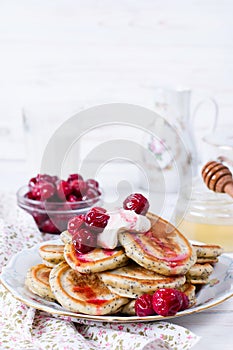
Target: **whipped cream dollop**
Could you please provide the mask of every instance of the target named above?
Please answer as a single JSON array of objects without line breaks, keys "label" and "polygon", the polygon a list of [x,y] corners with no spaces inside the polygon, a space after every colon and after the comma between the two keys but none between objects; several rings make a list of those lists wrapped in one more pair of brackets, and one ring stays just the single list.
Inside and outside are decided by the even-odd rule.
[{"label": "whipped cream dollop", "polygon": [[124,228],[137,231],[141,233],[147,232],[151,227],[150,220],[145,216],[136,214],[134,211],[121,209],[118,209],[113,212],[108,213],[110,217],[108,223],[103,232],[99,233],[97,238],[97,242],[100,247],[108,249],[113,249],[117,247],[118,243],[118,232],[120,228]]}]

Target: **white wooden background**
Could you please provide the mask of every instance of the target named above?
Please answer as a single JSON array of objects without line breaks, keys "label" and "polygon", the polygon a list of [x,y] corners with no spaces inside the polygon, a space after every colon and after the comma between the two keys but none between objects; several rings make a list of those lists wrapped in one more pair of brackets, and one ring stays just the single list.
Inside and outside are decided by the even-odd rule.
[{"label": "white wooden background", "polygon": [[[55,0],[0,0],[0,172],[5,180],[4,188],[14,188],[26,178],[24,163],[26,156],[22,127],[21,108],[30,106],[32,117],[41,105],[52,104],[53,114],[59,123],[74,112],[86,107],[104,102],[128,102],[154,108],[154,89],[159,86],[189,86],[194,92],[194,100],[207,96],[214,96],[220,107],[219,125],[233,127],[233,0],[227,0]],[[211,121],[211,112],[208,108],[203,110],[196,124],[197,131],[204,133]],[[51,125],[43,125],[48,128],[57,124],[51,122]],[[14,174],[18,170],[17,182]]]}]

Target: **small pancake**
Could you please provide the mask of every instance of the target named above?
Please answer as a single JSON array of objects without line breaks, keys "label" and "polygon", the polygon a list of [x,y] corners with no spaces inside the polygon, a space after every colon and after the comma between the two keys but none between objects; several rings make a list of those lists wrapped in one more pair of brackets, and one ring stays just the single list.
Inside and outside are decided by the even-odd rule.
[{"label": "small pancake", "polygon": [[212,265],[208,263],[201,264],[197,263],[193,265],[187,273],[186,276],[186,278],[194,278],[203,279],[207,279],[213,271],[214,270]]},{"label": "small pancake", "polygon": [[50,275],[50,286],[58,302],[65,308],[71,311],[92,315],[102,315],[111,314],[117,311],[120,307],[128,302],[128,298],[123,298],[110,292],[110,291],[99,278],[97,274],[82,274],[71,269],[69,265],[65,262],[62,262],[53,268]]},{"label": "small pancake", "polygon": [[145,233],[141,233],[123,228],[119,229],[119,241],[125,249],[126,255],[137,263],[145,268],[166,276],[185,274],[196,261],[196,253],[189,242],[173,225],[159,217],[150,213],[146,215],[151,220],[151,230]]},{"label": "small pancake", "polygon": [[25,284],[28,288],[30,291],[39,296],[48,300],[55,300],[55,298],[51,290],[49,282],[49,277],[51,270],[52,269],[48,267],[43,264],[39,264],[30,268],[27,272],[26,278],[25,280]]},{"label": "small pancake", "polygon": [[201,263],[196,263],[188,272],[186,275],[186,279],[188,283],[190,283],[194,285],[199,284],[207,284],[209,281],[209,277],[213,271],[214,270],[212,265],[210,263],[206,263],[200,264]]},{"label": "small pancake", "polygon": [[197,258],[216,258],[222,254],[223,252],[223,248],[218,245],[199,245],[193,244],[193,246],[196,252],[197,256]]},{"label": "small pancake", "polygon": [[195,285],[192,284],[188,282],[187,281],[184,285],[178,288],[180,290],[186,294],[189,300],[189,308],[196,304],[196,295],[195,293],[196,289]]},{"label": "small pancake", "polygon": [[46,266],[52,267],[64,260],[64,245],[49,244],[45,244],[39,247],[39,254],[41,257]]},{"label": "small pancake", "polygon": [[193,285],[203,285],[208,284],[209,280],[208,276],[207,278],[205,278],[191,277],[187,277],[187,282],[192,284]]},{"label": "small pancake", "polygon": [[200,264],[204,264],[208,263],[210,264],[214,264],[218,262],[218,258],[214,258],[213,256],[213,258],[209,257],[203,258],[199,257],[199,259],[198,257],[196,263]]},{"label": "small pancake", "polygon": [[121,312],[119,313],[125,314],[131,316],[136,316],[135,307],[135,303],[136,299],[133,299],[131,300],[119,310]]},{"label": "small pancake", "polygon": [[96,248],[88,253],[84,254],[77,254],[74,247],[73,243],[69,243],[65,245],[64,256],[66,261],[71,268],[81,273],[92,273],[104,271],[112,269],[126,265],[128,258],[124,252],[124,249],[118,248],[111,250],[100,248]]},{"label": "small pancake", "polygon": [[71,243],[72,241],[72,236],[68,231],[68,230],[61,232],[60,237],[60,238],[64,244]]},{"label": "small pancake", "polygon": [[164,276],[156,273],[156,272],[148,270],[132,262],[128,265],[124,267],[118,268],[110,271],[106,271],[98,274],[100,278],[111,291],[123,297],[136,298],[140,295],[147,293],[151,293],[160,288],[177,288],[185,283],[185,276]]},{"label": "small pancake", "polygon": [[[48,267],[52,268],[58,264],[60,262],[62,261],[60,261],[57,263],[58,262],[48,261],[44,259],[42,259],[42,263]],[[63,260],[64,262],[64,259]]]}]

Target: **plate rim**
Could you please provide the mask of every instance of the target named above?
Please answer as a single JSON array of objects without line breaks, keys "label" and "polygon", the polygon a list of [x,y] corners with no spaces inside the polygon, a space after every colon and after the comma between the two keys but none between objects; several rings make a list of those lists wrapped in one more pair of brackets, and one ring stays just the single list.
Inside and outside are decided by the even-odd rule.
[{"label": "plate rim", "polygon": [[[172,316],[166,316],[156,315],[140,317],[138,316],[104,315],[90,315],[78,313],[63,309],[63,310],[54,309],[53,305],[44,305],[39,303],[39,301],[34,301],[30,302],[25,296],[19,294],[15,289],[10,286],[4,278],[4,272],[12,266],[14,265],[14,261],[16,260],[18,256],[22,255],[24,251],[38,251],[39,246],[46,244],[64,244],[59,238],[55,239],[41,242],[29,248],[24,248],[19,252],[13,255],[6,265],[2,268],[2,272],[0,275],[0,282],[4,287],[8,291],[12,294],[15,299],[23,303],[29,307],[36,309],[55,315],[63,317],[67,317],[72,318],[74,322],[81,320],[89,321],[104,322],[118,323],[143,322],[149,322],[165,320],[176,318],[193,314],[201,312],[218,305],[233,297],[233,288],[227,292],[217,298],[212,299],[203,304],[198,306],[194,306],[188,309],[179,312]],[[219,258],[229,259],[233,263],[233,258],[227,255],[227,253],[223,253]],[[195,241],[195,243],[203,244],[204,243]],[[231,282],[231,287],[233,287],[233,282]]]}]

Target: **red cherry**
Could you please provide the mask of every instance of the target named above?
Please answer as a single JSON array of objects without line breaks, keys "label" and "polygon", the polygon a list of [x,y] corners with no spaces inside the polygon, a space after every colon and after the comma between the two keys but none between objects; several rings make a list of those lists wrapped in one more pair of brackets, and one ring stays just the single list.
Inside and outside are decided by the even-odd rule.
[{"label": "red cherry", "polygon": [[93,187],[97,189],[98,187],[99,189],[99,184],[96,180],[92,179],[88,179],[87,181],[86,179],[86,183],[88,187]]},{"label": "red cherry", "polygon": [[60,233],[60,231],[53,223],[49,218],[48,220],[47,220],[40,225],[40,227],[39,227],[42,232],[55,234]]},{"label": "red cherry", "polygon": [[70,182],[74,180],[83,180],[83,177],[79,174],[70,174],[68,177],[67,181]]},{"label": "red cherry", "polygon": [[47,174],[38,174],[37,176],[30,179],[28,185],[31,190],[37,185],[42,182],[47,182],[55,184],[55,183],[58,179],[58,177],[56,176],[51,176]]},{"label": "red cherry", "polygon": [[92,199],[98,196],[99,194],[100,196],[100,192],[98,191],[94,188],[88,188],[85,195],[85,199]]},{"label": "red cherry", "polygon": [[41,191],[41,198],[42,200],[46,200],[50,198],[54,195],[55,191],[55,187],[52,183],[48,182],[44,182],[40,185]]},{"label": "red cherry", "polygon": [[33,187],[31,191],[34,198],[34,199],[39,200],[46,200],[54,195],[55,191],[55,188],[53,184],[49,182],[45,181],[40,181]]},{"label": "red cherry", "polygon": [[51,178],[51,182],[55,184],[59,179],[58,176],[50,176]]},{"label": "red cherry", "polygon": [[35,212],[33,212],[32,215],[36,223],[39,227],[48,219],[48,215],[47,214],[43,214]]},{"label": "red cherry", "polygon": [[148,294],[143,294],[143,295],[137,298],[135,302],[135,309],[136,315],[140,317],[154,315],[155,313],[152,303],[152,295]]},{"label": "red cherry", "polygon": [[187,309],[189,306],[189,299],[188,297],[184,292],[178,291],[179,292],[182,299],[182,304],[180,310],[181,311]]},{"label": "red cherry", "polygon": [[73,235],[76,234],[81,227],[85,222],[85,216],[83,215],[78,215],[80,216],[76,216],[72,218],[68,221],[68,225],[67,228],[69,233]]},{"label": "red cherry", "polygon": [[183,304],[183,300],[181,294],[180,296],[180,292],[175,289],[169,288],[161,288],[154,293],[152,299],[152,303],[154,311],[158,314],[164,316],[172,316],[176,314],[181,308]]},{"label": "red cherry", "polygon": [[87,185],[85,181],[81,180],[74,180],[70,182],[71,191],[77,196],[83,196],[85,194],[87,187]]},{"label": "red cherry", "polygon": [[145,215],[147,212],[149,208],[149,203],[147,199],[141,194],[137,193],[129,195],[124,201],[123,204],[123,208],[126,210],[132,210],[136,212],[138,214]]},{"label": "red cherry", "polygon": [[34,200],[36,199],[32,191],[30,191],[26,193],[25,196],[25,197],[29,199]]},{"label": "red cherry", "polygon": [[37,184],[38,183],[41,181],[53,182],[52,180],[52,176],[51,176],[47,174],[38,174],[36,177]]},{"label": "red cherry", "polygon": [[96,211],[98,211],[102,213],[107,213],[107,210],[101,207],[96,206],[96,207],[91,208],[94,209]]},{"label": "red cherry", "polygon": [[28,185],[31,191],[33,188],[34,188],[37,182],[37,181],[36,177],[34,177],[30,179]]},{"label": "red cherry", "polygon": [[71,195],[71,187],[69,183],[70,182],[68,182],[64,180],[61,180],[57,182],[57,194],[59,198],[64,200],[66,196],[67,197],[70,193]]},{"label": "red cherry", "polygon": [[72,241],[74,245],[76,252],[80,254],[84,254],[89,252],[95,248],[97,243],[97,236],[86,228],[82,228],[73,236]]},{"label": "red cherry", "polygon": [[67,201],[70,202],[76,202],[81,200],[80,196],[79,198],[76,196],[72,194],[70,194],[69,196],[68,194]]},{"label": "red cherry", "polygon": [[32,187],[31,194],[34,200],[40,200],[41,198],[41,194],[39,186],[38,185],[36,186],[33,188]]},{"label": "red cherry", "polygon": [[97,207],[93,207],[95,208],[90,209],[85,216],[85,220],[86,224],[97,232],[102,232],[103,230],[106,226],[110,217],[107,213],[106,215],[106,210],[102,208]]}]

